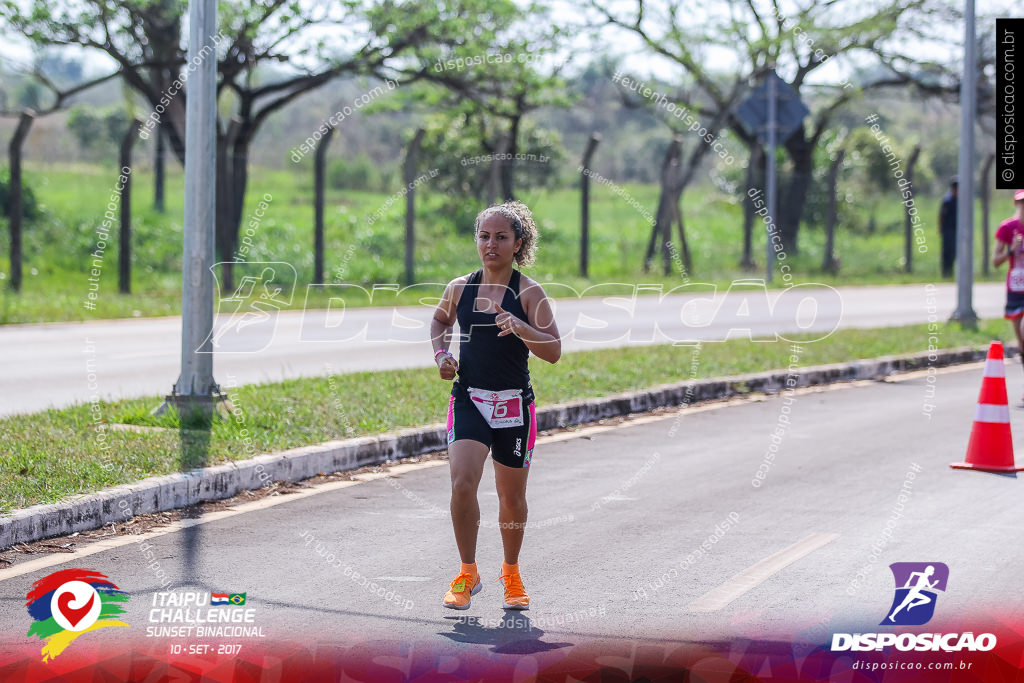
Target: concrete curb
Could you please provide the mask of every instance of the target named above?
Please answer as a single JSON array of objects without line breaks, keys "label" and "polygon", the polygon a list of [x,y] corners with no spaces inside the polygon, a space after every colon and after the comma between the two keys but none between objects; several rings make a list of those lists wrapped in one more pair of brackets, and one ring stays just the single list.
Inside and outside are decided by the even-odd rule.
[{"label": "concrete curb", "polygon": [[[446,435],[442,423],[370,437],[328,442],[188,472],[155,477],[52,504],[32,506],[0,517],[0,550],[21,543],[98,528],[113,522],[120,522],[138,514],[159,512],[211,500],[228,498],[246,490],[253,490],[274,481],[297,481],[320,474],[342,471],[446,449]],[[777,393],[786,387],[787,369],[745,375],[657,386],[650,389],[582,400],[537,410],[538,432],[666,407],[726,398],[749,393]],[[973,362],[984,359],[988,350],[965,347],[959,349],[885,357],[794,370],[795,387],[807,387],[847,381],[875,379],[902,372]],[[1016,354],[1016,348],[1006,347],[1008,357]]]}]

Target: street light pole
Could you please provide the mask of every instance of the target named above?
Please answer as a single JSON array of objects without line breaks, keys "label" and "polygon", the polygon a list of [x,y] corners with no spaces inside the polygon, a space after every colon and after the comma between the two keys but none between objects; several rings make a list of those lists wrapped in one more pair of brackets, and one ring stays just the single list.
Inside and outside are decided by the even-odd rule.
[{"label": "street light pole", "polygon": [[189,19],[188,65],[191,72],[187,78],[185,174],[185,204],[182,273],[182,313],[181,372],[172,392],[156,412],[163,412],[169,404],[178,407],[179,415],[199,409],[206,415],[211,414],[213,403],[224,398],[214,380],[212,342],[214,281],[213,283],[216,167],[216,90],[217,56],[213,39],[216,34],[216,0],[189,0]]},{"label": "street light pole", "polygon": [[961,117],[957,227],[957,307],[951,319],[960,322],[962,326],[973,328],[977,326],[977,317],[972,306],[974,209],[975,185],[974,161],[975,151],[974,138],[976,103],[976,83],[975,0],[965,0],[965,12],[964,61],[960,95]]}]

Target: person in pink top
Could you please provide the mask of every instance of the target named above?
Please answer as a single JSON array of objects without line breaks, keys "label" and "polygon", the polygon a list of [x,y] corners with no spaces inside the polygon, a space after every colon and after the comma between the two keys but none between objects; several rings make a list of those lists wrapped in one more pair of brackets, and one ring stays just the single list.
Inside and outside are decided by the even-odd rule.
[{"label": "person in pink top", "polygon": [[1006,282],[1007,290],[1007,297],[1004,317],[1012,322],[1020,351],[1024,361],[1024,332],[1021,327],[1024,322],[1024,189],[1016,191],[1014,195],[1015,214],[1000,225],[995,235],[996,246],[993,258],[993,266],[997,268],[1008,259],[1010,263]]}]

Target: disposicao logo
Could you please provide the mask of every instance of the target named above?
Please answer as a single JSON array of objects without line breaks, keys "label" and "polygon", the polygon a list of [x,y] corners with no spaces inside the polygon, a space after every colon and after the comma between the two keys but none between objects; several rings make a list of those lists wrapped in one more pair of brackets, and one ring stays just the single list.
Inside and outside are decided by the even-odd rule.
[{"label": "disposicao logo", "polygon": [[895,595],[887,616],[879,625],[923,625],[931,619],[934,613],[937,597],[937,591],[945,592],[949,574],[948,566],[939,562],[922,563],[908,562],[902,562],[889,565],[895,580]]},{"label": "disposicao logo", "polygon": [[[895,579],[895,593],[891,604],[880,626],[918,626],[926,624],[933,617],[939,592],[945,592],[949,575],[948,565],[938,562],[902,562],[889,565]],[[989,633],[983,633],[976,636],[972,632],[956,633],[833,633],[831,651],[879,651],[892,646],[901,651],[988,651],[996,646],[996,635]]]},{"label": "disposicao logo", "polygon": [[112,618],[124,612],[124,603],[131,597],[120,589],[99,571],[84,569],[66,569],[51,574],[37,581],[27,596],[26,608],[34,621],[26,636],[36,636],[45,641],[42,651],[43,662],[53,659],[63,652],[72,642],[85,633],[112,626],[128,627],[128,623]]}]

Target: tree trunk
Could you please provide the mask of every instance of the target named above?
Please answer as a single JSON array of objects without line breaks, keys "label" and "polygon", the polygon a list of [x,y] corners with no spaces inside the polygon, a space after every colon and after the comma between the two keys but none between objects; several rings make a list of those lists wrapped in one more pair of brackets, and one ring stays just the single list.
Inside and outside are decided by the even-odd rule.
[{"label": "tree trunk", "polygon": [[650,228],[652,229],[645,256],[643,267],[643,273],[649,273],[657,245],[659,232],[658,221],[658,217],[663,215],[667,197],[663,187],[659,197],[658,205],[655,215],[655,221]]},{"label": "tree trunk", "polygon": [[238,236],[241,223],[248,178],[248,163],[249,139],[241,134],[235,141],[231,172],[233,210],[227,233],[228,245],[228,253],[232,255],[227,270],[229,282],[229,287],[233,288],[233,266],[235,249],[238,242]]},{"label": "tree trunk", "polygon": [[216,182],[215,233],[216,259],[221,268],[222,289],[227,290],[233,290],[233,275],[231,267],[227,262],[232,258],[227,245],[227,232],[230,219],[230,200],[228,196],[230,189],[230,171],[227,161],[226,145],[222,137],[218,134],[216,161]]},{"label": "tree trunk", "polygon": [[486,203],[488,207],[493,206],[496,202],[502,180],[503,159],[509,147],[509,138],[508,134],[503,134],[499,139],[491,160],[489,180],[487,188]]},{"label": "tree trunk", "polygon": [[814,141],[806,140],[802,127],[787,140],[785,147],[792,162],[793,168],[783,196],[778,203],[778,224],[784,250],[790,255],[799,254],[798,235],[807,196],[813,177],[813,161]]},{"label": "tree trunk", "polygon": [[314,159],[314,267],[313,284],[323,284],[324,280],[324,171],[326,151],[330,141],[336,130],[332,125],[326,132],[317,144]]},{"label": "tree trunk", "polygon": [[120,225],[118,271],[118,280],[119,292],[123,294],[130,294],[131,290],[131,193],[132,149],[142,122],[134,118],[130,123],[127,131],[121,142],[119,153],[120,172],[124,177],[120,200]]},{"label": "tree trunk", "polygon": [[795,165],[784,197],[779,204],[779,211],[783,217],[783,226],[780,230],[785,250],[792,254],[799,254],[798,237],[805,203],[812,179],[812,160],[810,155],[799,159],[799,165]]},{"label": "tree trunk", "polygon": [[[743,198],[744,219],[743,228],[743,251],[740,263],[741,269],[753,271],[757,268],[756,262],[753,256],[753,228],[755,213],[752,198],[744,191]],[[764,183],[766,155],[763,146],[755,143],[751,148],[749,160],[745,176],[745,188],[751,188],[763,187]]]},{"label": "tree trunk", "polygon": [[982,227],[983,271],[984,275],[988,275],[990,271],[990,198],[991,193],[990,176],[992,167],[995,160],[995,154],[990,153],[986,158],[982,168],[980,182],[982,210]]},{"label": "tree trunk", "polygon": [[415,232],[415,184],[419,152],[425,132],[424,128],[418,128],[415,133],[408,147],[404,164],[404,178],[407,191],[406,197],[405,236],[405,284],[410,287],[415,281],[414,270]]},{"label": "tree trunk", "polygon": [[671,250],[672,236],[672,226],[679,206],[673,207],[673,199],[675,195],[675,171],[678,167],[678,151],[676,157],[670,165],[668,171],[668,176],[662,185],[665,189],[666,199],[663,208],[663,214],[656,217],[657,223],[661,230],[660,235],[663,267],[663,275],[668,276],[672,273],[672,254]]},{"label": "tree trunk", "polygon": [[839,269],[839,260],[835,257],[834,248],[834,239],[835,231],[838,221],[838,177],[845,155],[845,148],[840,148],[829,166],[827,177],[827,183],[829,196],[825,230],[825,244],[822,270],[829,273],[836,274]]},{"label": "tree trunk", "polygon": [[580,272],[582,277],[588,277],[589,235],[589,212],[590,166],[593,155],[600,141],[601,136],[597,133],[593,133],[586,146],[581,163],[581,234],[580,257]]},{"label": "tree trunk", "polygon": [[660,238],[662,251],[663,273],[668,276],[671,272],[671,227],[675,214],[671,207],[674,199],[678,200],[679,194],[679,170],[682,147],[681,137],[675,136],[669,146],[661,168],[661,189],[658,208],[645,260],[644,271],[648,272],[657,242]]},{"label": "tree trunk", "polygon": [[166,134],[163,130],[163,124],[156,125],[156,132],[154,160],[154,210],[161,214],[165,213],[165,171],[166,149]]},{"label": "tree trunk", "polygon": [[239,228],[243,217],[244,199],[246,195],[248,175],[248,160],[250,137],[243,124],[241,131],[234,141],[232,157],[231,173],[233,208],[232,221],[229,225],[230,229],[228,235],[230,242],[231,253],[233,253],[238,241]]},{"label": "tree trunk", "polygon": [[518,115],[511,119],[511,123],[508,135],[508,147],[507,156],[503,161],[501,166],[502,172],[501,176],[503,201],[510,201],[515,199],[514,190],[514,178],[515,172],[514,159],[518,149],[518,136],[521,119],[521,115]]},{"label": "tree trunk", "polygon": [[221,267],[222,289],[230,291],[234,289],[232,264],[234,260],[232,235],[237,234],[237,220],[235,216],[236,201],[234,195],[236,188],[234,177],[234,149],[241,127],[241,120],[235,117],[229,125],[227,132],[217,137],[216,169],[216,224],[215,228],[217,259]]},{"label": "tree trunk", "polygon": [[[912,273],[913,245],[913,237],[912,218],[908,209],[905,213],[904,222],[905,241],[904,270],[908,273]],[[915,166],[921,151],[921,147],[918,143],[913,149],[907,163],[905,178],[908,182],[907,186],[913,193],[913,182]]]},{"label": "tree trunk", "polygon": [[23,203],[22,170],[21,165],[23,144],[34,120],[34,112],[27,110],[21,113],[18,124],[9,144],[9,165],[10,171],[8,219],[9,223],[10,255],[10,277],[9,288],[20,293],[22,281],[22,237]]},{"label": "tree trunk", "polygon": [[[657,213],[644,263],[644,273],[648,272],[660,226],[665,237],[664,249],[666,260],[670,257],[669,251],[670,243],[670,227],[661,223],[671,201],[678,210],[683,192],[697,174],[701,161],[712,147],[705,144],[697,144],[693,147],[684,170],[682,152],[682,138],[675,136],[667,151],[662,167],[662,189]],[[729,108],[725,108],[716,115],[707,128],[709,134],[714,135],[729,115]],[[666,186],[666,180],[671,184]]]},{"label": "tree trunk", "polygon": [[685,233],[685,229],[682,212],[680,206],[682,192],[680,188],[679,194],[674,198],[672,206],[675,216],[682,254],[682,261],[684,272],[679,275],[687,279],[692,271],[692,259]]}]

